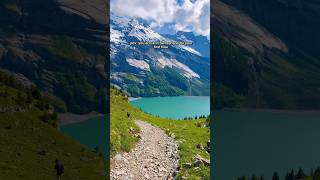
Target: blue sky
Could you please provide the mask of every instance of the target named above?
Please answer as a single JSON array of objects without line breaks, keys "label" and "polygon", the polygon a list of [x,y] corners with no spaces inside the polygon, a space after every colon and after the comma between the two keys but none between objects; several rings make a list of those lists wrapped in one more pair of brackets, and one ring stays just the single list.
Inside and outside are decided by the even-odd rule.
[{"label": "blue sky", "polygon": [[181,31],[192,32],[199,35],[203,35],[209,37],[210,31],[210,0],[111,0],[111,11],[116,14],[120,16],[124,16],[132,18],[141,18],[149,22],[151,27],[157,31],[164,34],[169,33],[173,33],[177,31]]},{"label": "blue sky", "polygon": [[177,0],[178,4],[181,5],[182,5],[182,4],[184,0]]}]

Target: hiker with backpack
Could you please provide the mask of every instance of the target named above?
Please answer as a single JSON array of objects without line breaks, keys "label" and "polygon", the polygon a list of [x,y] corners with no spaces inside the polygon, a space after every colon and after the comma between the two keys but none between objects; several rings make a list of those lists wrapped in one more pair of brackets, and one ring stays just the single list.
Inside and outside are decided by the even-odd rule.
[{"label": "hiker with backpack", "polygon": [[55,161],[55,166],[54,167],[56,171],[57,180],[61,180],[62,179],[62,175],[64,172],[64,167],[62,163],[57,159]]}]

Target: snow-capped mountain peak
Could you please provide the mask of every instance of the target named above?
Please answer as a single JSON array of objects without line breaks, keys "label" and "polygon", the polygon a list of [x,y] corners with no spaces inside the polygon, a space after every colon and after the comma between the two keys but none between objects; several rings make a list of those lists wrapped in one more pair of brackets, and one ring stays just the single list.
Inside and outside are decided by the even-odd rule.
[{"label": "snow-capped mountain peak", "polygon": [[[193,39],[186,35],[180,34],[168,36],[160,34],[147,25],[147,23],[142,20],[118,16],[112,13],[111,15],[110,36],[111,41],[110,45],[111,51],[111,82],[114,84],[124,88],[130,89],[133,83],[135,84],[132,88],[137,86],[142,89],[147,87],[153,89],[152,92],[162,92],[149,80],[153,79],[162,78],[162,80],[158,79],[158,81],[162,82],[162,86],[167,87],[166,93],[177,90],[171,88],[181,88],[181,82],[180,81],[186,83],[181,90],[189,92],[184,88],[189,87],[205,86],[209,82],[210,62],[207,57],[203,56],[201,52],[192,46],[186,45],[170,45],[166,48],[155,48],[154,45],[134,45],[130,42],[193,42]],[[196,84],[192,86],[192,82],[196,82]],[[200,92],[202,90],[196,90]]]}]

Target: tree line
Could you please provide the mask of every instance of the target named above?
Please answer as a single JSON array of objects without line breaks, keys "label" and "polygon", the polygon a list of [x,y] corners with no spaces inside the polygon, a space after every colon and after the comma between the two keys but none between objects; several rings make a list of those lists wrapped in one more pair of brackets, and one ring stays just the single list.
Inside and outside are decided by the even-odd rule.
[{"label": "tree line", "polygon": [[[36,108],[42,111],[40,118],[43,122],[53,125],[55,127],[57,127],[57,122],[58,116],[49,98],[41,94],[41,91],[37,87],[32,85],[28,86],[25,85],[14,76],[6,72],[0,71],[0,87],[2,87],[0,90],[0,96],[1,100],[6,102],[6,105],[4,107],[0,107],[3,113],[8,112],[22,111],[26,111],[33,108]],[[16,89],[16,93],[12,92],[11,90],[5,87]],[[10,103],[12,107],[8,107]]]},{"label": "tree line", "polygon": [[[319,167],[314,171],[312,168],[309,174],[306,174],[301,167],[296,173],[294,170],[287,172],[283,178],[281,178],[278,172],[274,172],[272,176],[272,180],[320,180],[320,169]],[[239,180],[265,180],[267,179],[263,177],[265,176],[258,176],[254,175],[250,177],[242,176],[237,179]]]}]

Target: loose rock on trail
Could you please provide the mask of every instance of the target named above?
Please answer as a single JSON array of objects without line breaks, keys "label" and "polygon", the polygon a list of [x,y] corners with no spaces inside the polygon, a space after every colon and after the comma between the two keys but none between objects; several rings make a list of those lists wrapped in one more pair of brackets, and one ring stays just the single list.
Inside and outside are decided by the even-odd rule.
[{"label": "loose rock on trail", "polygon": [[162,180],[173,179],[177,172],[178,162],[179,162],[178,147],[174,139],[168,136],[164,131],[157,127],[153,126],[147,122],[136,120],[136,124],[141,128],[140,136],[141,138],[134,148],[130,153],[118,154],[112,159],[111,164],[111,169],[110,178],[113,180],[143,180],[147,179],[158,180]]}]

